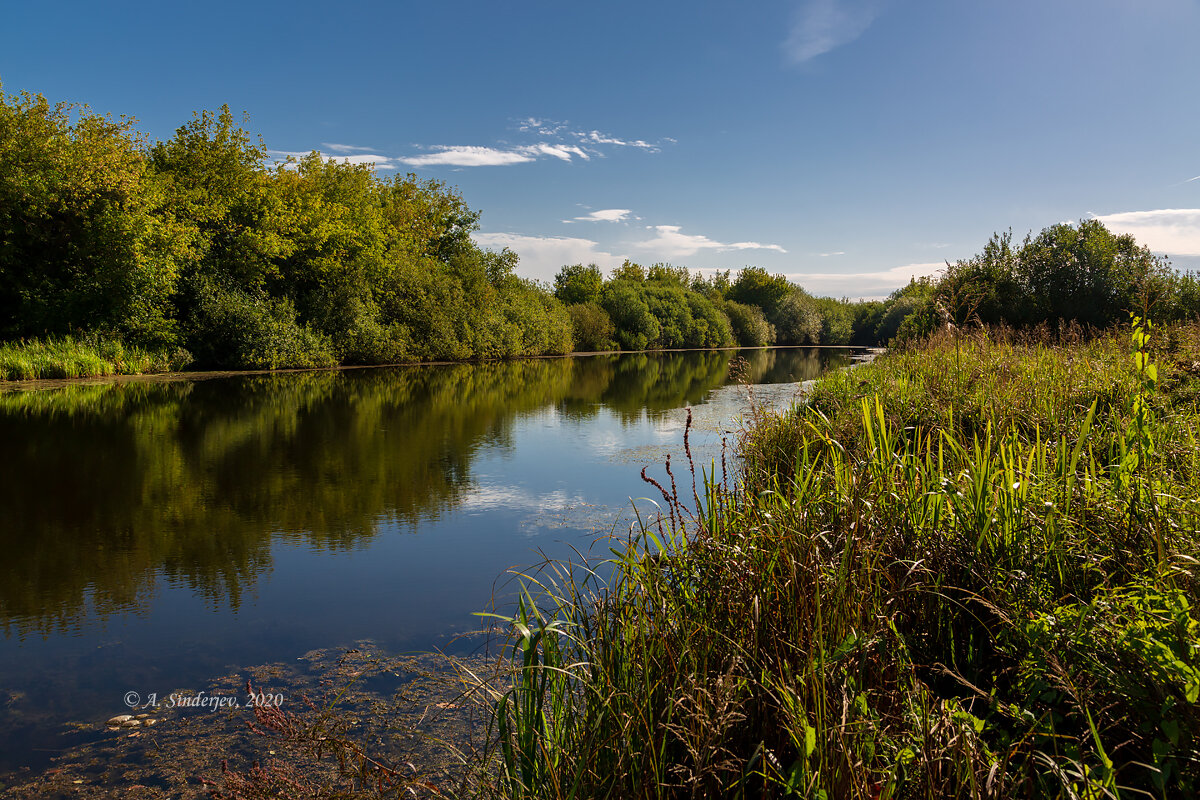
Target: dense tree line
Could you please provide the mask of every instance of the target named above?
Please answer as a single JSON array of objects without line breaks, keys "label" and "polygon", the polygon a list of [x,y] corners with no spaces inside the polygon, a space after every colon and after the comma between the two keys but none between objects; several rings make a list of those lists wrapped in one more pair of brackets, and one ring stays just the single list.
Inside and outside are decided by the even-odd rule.
[{"label": "dense tree line", "polygon": [[1159,320],[1200,314],[1200,284],[1193,275],[1177,273],[1128,236],[1116,236],[1095,220],[1053,226],[1015,246],[1010,233],[995,235],[978,256],[949,265],[939,278],[914,281],[882,301],[856,302],[815,297],[785,278],[756,267],[705,275],[667,264],[641,265],[627,261],[606,277],[596,265],[564,265],[550,288],[515,276],[516,253],[483,251],[470,239],[479,218],[453,189],[412,175],[382,178],[369,166],[331,162],[318,153],[271,164],[265,146],[236,124],[228,108],[198,114],[168,141],[149,142],[126,118],[116,120],[70,104],[50,105],[42,96],[0,94],[0,341],[83,335],[174,355],[169,363],[213,368],[270,368],[485,358],[591,351],[782,345],[870,345],[919,337],[944,324],[1005,324],[1020,326],[1071,321],[1098,328],[1123,320],[1129,309],[1151,310]]},{"label": "dense tree line", "polygon": [[236,124],[228,109],[199,114],[168,141],[150,144],[127,119],[115,120],[69,104],[51,105],[39,95],[0,96],[0,338],[50,337],[86,333],[156,349],[187,349],[187,359],[202,367],[293,367],[414,360],[483,358],[570,352],[570,324],[565,307],[545,290],[514,275],[516,254],[484,252],[470,238],[479,217],[441,183],[408,176],[382,179],[368,166],[333,163],[316,154],[270,165],[265,147]]},{"label": "dense tree line", "polygon": [[844,301],[813,297],[781,275],[770,275],[760,267],[746,267],[733,278],[728,270],[708,276],[662,263],[647,267],[627,261],[605,279],[597,265],[570,265],[562,268],[554,280],[555,297],[568,305],[577,346],[581,349],[663,349],[737,346],[756,347],[774,344],[803,345],[849,345],[853,335],[853,307]]}]

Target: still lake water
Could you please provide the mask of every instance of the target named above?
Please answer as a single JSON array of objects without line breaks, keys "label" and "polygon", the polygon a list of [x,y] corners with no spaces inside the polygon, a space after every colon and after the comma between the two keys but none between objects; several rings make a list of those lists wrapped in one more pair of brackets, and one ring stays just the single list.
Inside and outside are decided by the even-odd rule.
[{"label": "still lake water", "polygon": [[292,659],[312,649],[348,646],[367,638],[392,651],[475,649],[476,612],[511,593],[504,570],[582,549],[629,517],[631,500],[653,494],[638,476],[643,465],[661,477],[665,453],[681,451],[685,406],[695,406],[698,420],[692,447],[719,461],[721,432],[734,430],[747,393],[730,377],[732,364],[777,405],[795,396],[794,384],[851,361],[847,350],[774,349],[585,357],[483,364],[369,369],[87,385],[0,393],[0,704],[0,773],[25,765],[39,768],[64,745],[63,726],[70,721],[98,722],[127,711],[122,697],[203,687],[212,677],[245,665]]}]

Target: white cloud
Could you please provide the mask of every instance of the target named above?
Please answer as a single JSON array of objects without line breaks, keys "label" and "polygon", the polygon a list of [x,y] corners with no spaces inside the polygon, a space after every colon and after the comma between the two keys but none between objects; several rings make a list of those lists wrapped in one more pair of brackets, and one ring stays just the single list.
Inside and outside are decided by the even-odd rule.
[{"label": "white cloud", "polygon": [[550,281],[564,265],[595,263],[603,269],[610,269],[621,264],[625,258],[598,249],[598,243],[592,240],[581,238],[542,236],[531,236],[513,233],[474,233],[473,238],[479,246],[496,250],[507,247],[521,256],[516,272],[524,277]]},{"label": "white cloud", "polygon": [[578,146],[544,143],[518,148],[519,151],[535,155],[548,155],[569,162],[575,155],[587,161],[592,156]]},{"label": "white cloud", "polygon": [[[350,155],[328,155],[322,154],[326,161],[353,165],[370,164],[374,165],[376,169],[385,170],[397,169],[396,160],[386,156],[370,153],[362,153]],[[308,156],[311,152],[268,150],[268,156],[276,157],[279,162],[290,156],[298,159]],[[367,148],[353,148],[361,150],[367,150]]]},{"label": "white cloud", "polygon": [[556,135],[566,127],[565,123],[548,120],[539,119],[534,117],[528,117],[517,122],[517,129],[523,132],[530,132],[545,136],[552,136]]},{"label": "white cloud", "polygon": [[936,262],[903,265],[880,271],[852,273],[792,273],[785,277],[815,295],[824,296],[878,299],[885,297],[893,291],[906,285],[912,279],[933,275],[945,269],[945,262]]},{"label": "white cloud", "polygon": [[618,222],[623,221],[629,218],[631,214],[631,209],[606,209],[593,211],[586,216],[576,217],[571,220],[563,220],[564,223],[570,223],[578,221],[591,222]]},{"label": "white cloud", "polygon": [[598,131],[593,130],[586,132],[571,132],[572,135],[588,143],[595,144],[606,144],[639,148],[650,150],[657,152],[659,148],[658,146],[639,139],[635,140],[624,140],[603,134]]},{"label": "white cloud", "polygon": [[414,156],[400,157],[396,161],[412,166],[497,166],[529,162],[535,160],[535,155],[525,152],[477,146],[450,146],[438,145],[431,148],[434,152]]},{"label": "white cloud", "polygon": [[[594,130],[588,131],[573,130],[567,123],[531,117],[515,122],[516,130],[541,141],[501,142],[494,146],[464,145],[416,145],[420,153],[398,156],[386,156],[371,152],[372,148],[340,143],[323,143],[322,148],[336,154],[327,158],[345,163],[358,164],[373,163],[380,169],[396,169],[402,167],[459,167],[501,166],[530,163],[547,157],[570,163],[577,159],[585,161],[602,157],[614,147],[634,147],[657,153],[660,146],[640,139],[623,139]],[[302,157],[308,153],[285,151],[270,151],[272,155]]]},{"label": "white cloud", "polygon": [[856,39],[865,32],[880,12],[882,0],[805,0],[797,13],[791,32],[784,44],[785,53],[794,63],[803,63]]},{"label": "white cloud", "polygon": [[1139,244],[1147,246],[1154,252],[1174,256],[1200,256],[1200,209],[1163,209],[1157,210],[1126,212],[1105,215],[1093,216],[1111,230],[1119,234],[1132,234]]},{"label": "white cloud", "polygon": [[413,156],[399,157],[394,160],[412,166],[457,166],[462,167],[485,166],[501,166],[531,162],[543,157],[551,157],[570,162],[577,157],[587,161],[593,155],[579,146],[544,142],[538,144],[501,148],[474,146],[453,146],[437,145],[430,148],[433,152]]},{"label": "white cloud", "polygon": [[637,248],[650,251],[666,259],[689,256],[703,250],[721,251],[755,249],[773,250],[782,253],[788,252],[779,245],[758,243],[753,241],[732,243],[728,244],[713,240],[703,235],[692,235],[680,233],[680,226],[670,225],[659,225],[650,227],[658,233],[654,238],[634,244]]},{"label": "white cloud", "polygon": [[818,256],[821,257],[829,257],[845,255],[847,251],[833,251],[835,252],[819,253]]},{"label": "white cloud", "polygon": [[372,148],[333,143],[322,143],[322,147],[328,150],[339,153],[369,153],[374,149]]}]

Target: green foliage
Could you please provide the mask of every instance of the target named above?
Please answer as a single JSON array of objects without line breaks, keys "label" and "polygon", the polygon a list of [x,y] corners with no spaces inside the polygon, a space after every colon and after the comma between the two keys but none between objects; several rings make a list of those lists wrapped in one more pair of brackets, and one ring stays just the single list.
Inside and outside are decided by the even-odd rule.
[{"label": "green foliage", "polygon": [[[332,162],[315,153],[269,168],[266,147],[238,125],[228,107],[198,114],[169,140],[146,147],[127,120],[115,121],[69,105],[52,107],[42,98],[0,96],[0,338],[86,332],[166,351],[184,343],[202,366],[268,368],[387,362],[428,358],[491,358],[571,351],[571,327],[563,306],[542,288],[513,277],[516,254],[482,252],[470,238],[479,217],[442,184],[405,175],[383,180],[370,167]],[[600,289],[596,270],[592,296]]]},{"label": "green foliage", "polygon": [[691,325],[685,337],[685,346],[693,348],[726,347],[736,344],[730,320],[717,304],[707,297],[688,290],[685,294],[686,302],[691,315]]},{"label": "green foliage", "polygon": [[948,324],[956,326],[1001,324],[1022,327],[1044,324],[1080,324],[1097,330],[1121,322],[1130,311],[1149,312],[1166,321],[1194,318],[1200,309],[1200,295],[1193,275],[1175,273],[1164,260],[1156,258],[1129,235],[1115,235],[1097,220],[1083,220],[1077,225],[1059,224],[1046,228],[1036,237],[1028,236],[1020,247],[1013,246],[1011,231],[993,235],[979,255],[951,264],[934,284],[926,305],[894,301],[877,329],[881,342],[893,337],[909,341],[929,335],[937,327]]},{"label": "green foliage", "polygon": [[[1138,323],[1132,369],[1124,335],[1070,344],[944,335],[818,382],[810,403],[783,415],[758,415],[740,444],[745,466],[738,482],[704,472],[696,497],[655,482],[664,512],[615,545],[611,574],[589,566],[555,565],[538,577],[543,594],[528,597],[512,627],[512,643],[528,654],[531,632],[554,629],[559,635],[512,671],[512,689],[496,707],[501,746],[528,754],[533,769],[502,771],[501,795],[665,797],[1188,797],[1200,792],[1200,653],[1196,553],[1200,516],[1200,408],[1194,402],[1200,332],[1177,332],[1173,361],[1157,361],[1146,325]],[[1131,472],[1119,458],[1146,441]],[[512,715],[516,698],[540,714]]]},{"label": "green foliage", "polygon": [[571,326],[576,348],[583,352],[592,352],[612,350],[616,348],[615,335],[616,331],[612,321],[604,309],[594,302],[567,306],[567,311],[571,319]]},{"label": "green foliage", "polygon": [[775,327],[766,320],[761,308],[728,300],[720,305],[728,317],[737,344],[746,347],[759,347],[774,344],[776,337]]},{"label": "green foliage", "polygon": [[769,317],[776,328],[778,338],[781,343],[797,345],[815,345],[821,342],[822,320],[820,312],[814,299],[802,290],[794,288],[776,304],[774,315]]},{"label": "green foliage", "polygon": [[1003,323],[1021,324],[1034,318],[1034,312],[1030,305],[1031,298],[1022,285],[1019,268],[1019,251],[1014,249],[1011,243],[1012,235],[1010,230],[1003,234],[994,234],[980,254],[968,260],[949,265],[937,284],[936,299],[946,310],[950,321],[959,326],[977,322],[990,325]]},{"label": "green foliage", "polygon": [[852,313],[847,303],[830,298],[813,298],[816,310],[821,319],[820,344],[828,346],[844,346],[850,344],[853,333],[853,322]]},{"label": "green foliage", "polygon": [[860,346],[868,346],[877,344],[876,332],[889,306],[881,301],[865,301],[849,305],[848,310],[852,319],[852,333],[850,344]]},{"label": "green foliage", "polygon": [[599,267],[594,264],[585,266],[578,264],[562,267],[554,279],[555,295],[562,302],[569,305],[587,303],[594,303],[598,301],[603,283],[603,279]]},{"label": "green foliage", "polygon": [[188,336],[199,364],[208,367],[263,369],[324,367],[336,364],[330,341],[298,322],[294,308],[289,301],[264,295],[254,296],[242,289],[224,289],[198,276],[194,290],[196,312]]},{"label": "green foliage", "polygon": [[610,276],[610,281],[625,281],[635,283],[643,283],[646,279],[646,269],[640,265],[626,259],[621,266],[614,269]]},{"label": "green foliage", "polygon": [[644,287],[636,281],[620,278],[611,281],[605,285],[601,298],[601,305],[608,314],[616,328],[617,340],[623,350],[643,350],[659,340],[661,328],[659,322],[651,312],[645,293]]},{"label": "green foliage", "polygon": [[[1069,603],[1035,615],[1021,628],[1023,659],[1019,668],[1020,691],[1032,701],[1031,709],[1039,721],[1035,731],[1043,747],[1055,750],[1065,733],[1090,730],[1088,708],[1106,708],[1112,728],[1096,732],[1115,744],[1114,757],[1136,752],[1151,770],[1137,782],[1148,782],[1156,796],[1168,796],[1181,786],[1195,784],[1197,777],[1192,758],[1200,745],[1200,622],[1193,596],[1167,585],[1144,579],[1131,585],[1100,589],[1090,601]],[[1122,763],[1120,771],[1107,767],[1125,782],[1140,768]],[[1081,759],[1079,747],[1068,747],[1067,757]],[[1059,671],[1047,673],[1046,664],[1054,664]]]},{"label": "green foliage", "polygon": [[52,107],[43,97],[27,94],[12,96],[0,93],[0,337],[11,338],[87,330],[128,337],[131,341],[157,347],[175,343],[175,329],[166,312],[187,237],[162,212],[163,190],[142,154],[130,120],[115,121],[79,106],[60,104]]},{"label": "green foliage", "polygon": [[665,263],[656,263],[647,269],[647,281],[654,283],[686,289],[690,289],[692,281],[689,271],[686,267],[675,267]]},{"label": "green foliage", "polygon": [[727,295],[731,287],[730,270],[717,270],[711,277],[705,278],[702,273],[698,272],[692,277],[691,289],[700,294],[704,295],[715,302],[723,300]]},{"label": "green foliage", "polygon": [[1141,307],[1140,299],[1147,294],[1155,296],[1161,293],[1167,272],[1164,264],[1153,256],[1147,248],[1138,246],[1131,235],[1113,235],[1099,220],[1084,220],[1076,226],[1060,224],[1044,229],[1036,238],[1027,241],[1021,249],[1017,271],[1038,320],[1072,320],[1097,327],[1104,327],[1118,322],[1130,311]]},{"label": "green foliage", "polygon": [[770,276],[764,269],[757,267],[746,267],[739,272],[736,279],[724,296],[728,299],[747,305],[756,306],[762,309],[768,320],[774,321],[780,305],[795,289],[783,275]]},{"label": "green foliage", "polygon": [[933,285],[926,279],[917,280],[913,279],[907,286],[891,294],[875,330],[875,341],[885,344],[896,338],[905,320],[914,315],[918,315],[918,319],[931,319],[932,307]]}]

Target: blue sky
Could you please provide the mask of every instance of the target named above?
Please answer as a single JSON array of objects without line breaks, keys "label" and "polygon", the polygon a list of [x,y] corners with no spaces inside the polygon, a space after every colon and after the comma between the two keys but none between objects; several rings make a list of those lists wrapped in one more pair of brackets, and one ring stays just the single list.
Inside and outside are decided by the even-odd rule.
[{"label": "blue sky", "polygon": [[1196,0],[767,0],[763,2],[536,2],[314,3],[9,3],[0,30],[0,79],[6,92],[26,90],[137,118],[140,130],[165,140],[197,110],[228,104],[279,154],[319,149],[328,155],[375,162],[383,174],[411,172],[457,187],[471,207],[482,212],[479,243],[520,253],[520,274],[549,280],[563,263],[666,262],[703,269],[758,266],[787,276],[817,294],[875,297],[981,249],[992,232],[1012,229],[1018,238],[1052,224],[1097,216],[1185,268],[1200,267],[1200,7]]}]

